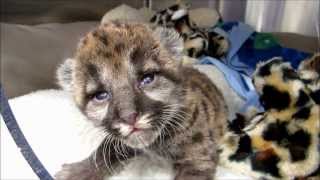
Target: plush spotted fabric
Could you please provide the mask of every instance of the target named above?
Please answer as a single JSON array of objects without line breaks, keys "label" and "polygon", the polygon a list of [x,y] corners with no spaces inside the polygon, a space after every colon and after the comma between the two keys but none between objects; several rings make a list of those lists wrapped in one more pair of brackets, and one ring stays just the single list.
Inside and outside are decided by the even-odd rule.
[{"label": "plush spotted fabric", "polygon": [[[320,72],[315,68],[308,68],[302,64],[297,72],[289,64],[284,62],[279,58],[274,58],[259,65],[254,73],[253,82],[260,96],[260,100],[266,110],[263,113],[240,115],[228,125],[230,130],[221,142],[221,148],[220,161],[221,165],[234,170],[251,176],[258,179],[308,179],[312,177],[315,179],[320,179],[319,165],[320,163],[319,139],[320,133],[320,83],[319,76]],[[320,64],[319,54],[308,60],[316,64]]]},{"label": "plush spotted fabric", "polygon": [[[174,28],[182,37],[184,41],[184,49],[185,55],[193,58],[197,58],[203,55],[209,56],[217,58],[220,58],[226,54],[229,48],[229,44],[226,38],[218,34],[207,29],[202,29],[197,26],[195,22],[192,22],[190,18],[188,13],[189,5],[181,3],[182,4],[176,4],[158,12],[151,18],[150,22],[155,25],[162,26],[170,28]],[[214,24],[211,25],[214,26]]]}]

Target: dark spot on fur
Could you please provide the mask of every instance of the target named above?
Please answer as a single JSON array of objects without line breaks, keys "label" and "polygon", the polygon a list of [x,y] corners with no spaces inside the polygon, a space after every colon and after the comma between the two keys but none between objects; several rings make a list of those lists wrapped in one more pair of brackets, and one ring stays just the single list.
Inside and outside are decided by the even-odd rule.
[{"label": "dark spot on fur", "polygon": [[195,51],[195,48],[191,48],[187,50],[188,56],[193,57],[194,57],[196,49]]},{"label": "dark spot on fur", "polygon": [[204,137],[202,133],[200,132],[198,132],[192,135],[192,142],[195,143],[201,143],[202,142]]},{"label": "dark spot on fur", "polygon": [[275,88],[275,87],[268,85],[267,85],[263,87],[262,94],[260,98],[260,100],[262,104],[266,110],[275,109],[280,111],[281,110],[288,108],[288,107],[290,104],[290,94],[289,96],[288,92],[282,92]]},{"label": "dark spot on fur", "polygon": [[121,67],[121,62],[119,61],[113,63],[113,68],[115,71],[119,71]]},{"label": "dark spot on fur", "polygon": [[187,40],[188,36],[186,33],[182,33],[181,36],[185,42]]},{"label": "dark spot on fur", "polygon": [[320,105],[320,89],[318,90],[317,90],[313,92],[310,93],[311,98],[313,99],[316,104]]},{"label": "dark spot on fur", "polygon": [[190,126],[193,126],[193,124],[196,120],[198,118],[199,110],[197,106],[196,105],[195,109],[192,114],[192,123],[191,121]]},{"label": "dark spot on fur", "polygon": [[234,155],[232,155],[228,158],[232,161],[241,161],[247,158],[252,152],[251,140],[249,136],[248,135],[244,135],[240,137],[238,148]]},{"label": "dark spot on fur", "polygon": [[108,51],[106,51],[101,54],[106,58],[111,58],[112,57],[112,53]]},{"label": "dark spot on fur", "polygon": [[306,156],[306,151],[307,149],[310,145],[311,139],[310,135],[302,130],[298,131],[293,134],[289,134],[287,127],[288,124],[284,122],[278,123],[280,122],[275,122],[277,123],[272,123],[268,125],[268,126],[263,133],[263,138],[266,140],[271,141],[275,141],[281,146],[288,148],[290,152],[291,158],[293,162],[301,160],[304,160]]},{"label": "dark spot on fur", "polygon": [[199,109],[197,105],[196,107],[195,105],[194,110],[192,113],[192,119],[190,119],[189,124],[186,128],[187,130],[193,127],[194,123],[197,121],[199,113]]},{"label": "dark spot on fur", "polygon": [[305,160],[306,156],[306,149],[303,147],[297,146],[293,146],[289,148],[290,155],[291,157],[291,161],[293,162],[302,161],[300,160]]},{"label": "dark spot on fur", "polygon": [[156,21],[157,17],[157,15],[154,15],[150,20],[151,23],[154,23]]},{"label": "dark spot on fur", "polygon": [[101,42],[106,46],[108,46],[107,34],[103,32],[105,31],[98,29],[97,29],[92,32],[92,36]]},{"label": "dark spot on fur", "polygon": [[260,67],[258,74],[258,75],[263,77],[266,76],[270,75],[271,73],[271,69],[272,65],[276,64],[280,64],[282,61],[282,59],[275,59],[268,63],[263,65],[264,66]]},{"label": "dark spot on fur", "polygon": [[210,119],[210,115],[209,114],[208,107],[207,103],[203,100],[202,99],[201,103],[203,110],[205,114],[205,118],[208,122]]},{"label": "dark spot on fur", "polygon": [[263,132],[263,134],[262,135],[265,140],[270,141],[275,141],[280,145],[286,146],[288,141],[289,134],[286,127],[287,125],[287,123],[285,122],[281,122],[277,121],[276,123],[270,123]]},{"label": "dark spot on fur", "polygon": [[144,54],[141,49],[142,48],[138,48],[134,50],[130,55],[131,60],[134,62],[138,62],[140,60],[144,57]]},{"label": "dark spot on fur", "polygon": [[229,120],[228,122],[228,126],[229,130],[230,130],[237,134],[241,134],[243,129],[244,128],[246,124],[246,120],[244,116],[241,114],[237,113],[236,116],[236,118],[230,122]]},{"label": "dark spot on fur", "polygon": [[171,16],[167,15],[166,17],[165,15],[165,21],[168,22],[171,20]]},{"label": "dark spot on fur", "polygon": [[285,67],[282,69],[283,73],[283,77],[284,81],[290,80],[294,80],[299,79],[299,77],[296,71],[290,68],[286,67]]},{"label": "dark spot on fur", "polygon": [[120,42],[118,43],[114,46],[114,51],[119,54],[121,54],[121,53],[125,48],[125,44]]},{"label": "dark spot on fur", "polygon": [[281,177],[279,173],[279,169],[278,169],[277,165],[280,160],[280,158],[274,153],[272,149],[268,150],[267,150],[260,152],[254,153],[254,155],[250,158],[251,160],[251,165],[253,170],[258,171],[269,174],[275,177]]},{"label": "dark spot on fur", "polygon": [[98,30],[96,29],[92,31],[92,35],[93,37],[97,37],[98,35]]},{"label": "dark spot on fur", "polygon": [[89,74],[95,81],[99,80],[99,76],[98,69],[94,64],[89,63],[87,66],[87,69]]},{"label": "dark spot on fur", "polygon": [[296,106],[300,107],[305,105],[309,102],[310,98],[309,97],[304,91],[300,90],[299,92],[299,96],[297,102],[296,101]]},{"label": "dark spot on fur", "polygon": [[307,120],[309,118],[310,114],[310,107],[304,107],[300,109],[291,117],[299,120]]},{"label": "dark spot on fur", "polygon": [[311,143],[311,135],[306,132],[302,130],[299,130],[289,137],[289,148],[291,159],[294,162],[304,160],[306,157],[306,152],[309,147]]},{"label": "dark spot on fur", "polygon": [[267,64],[263,66],[259,69],[259,71],[258,75],[263,77],[267,76],[271,74],[271,70],[270,67],[271,69],[271,64]]},{"label": "dark spot on fur", "polygon": [[99,36],[98,37],[101,42],[106,46],[108,46],[109,43],[108,42],[107,35],[104,33]]}]

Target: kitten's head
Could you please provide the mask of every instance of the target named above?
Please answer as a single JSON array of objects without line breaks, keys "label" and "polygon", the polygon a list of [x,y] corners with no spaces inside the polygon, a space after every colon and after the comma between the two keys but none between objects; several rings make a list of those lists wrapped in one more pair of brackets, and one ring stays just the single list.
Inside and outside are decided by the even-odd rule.
[{"label": "kitten's head", "polygon": [[59,82],[62,87],[72,93],[76,103],[85,115],[98,126],[105,128],[106,132],[114,138],[118,139],[130,146],[136,148],[143,148],[148,146],[160,138],[160,132],[163,137],[172,131],[172,126],[178,127],[185,115],[183,111],[184,90],[180,72],[180,59],[183,48],[183,44],[177,33],[171,30],[160,28],[152,29],[145,25],[141,24],[134,24],[115,22],[102,25],[85,36],[79,45],[74,58],[66,60],[60,67],[57,72]]}]

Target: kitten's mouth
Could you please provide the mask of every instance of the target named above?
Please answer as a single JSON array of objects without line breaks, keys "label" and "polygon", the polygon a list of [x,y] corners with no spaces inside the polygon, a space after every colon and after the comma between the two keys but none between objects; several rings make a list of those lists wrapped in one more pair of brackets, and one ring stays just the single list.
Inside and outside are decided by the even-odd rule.
[{"label": "kitten's mouth", "polygon": [[125,138],[127,138],[133,134],[136,133],[142,132],[149,129],[150,128],[138,128],[133,126],[131,130],[128,135],[125,136]]},{"label": "kitten's mouth", "polygon": [[144,148],[148,146],[154,142],[157,136],[157,132],[153,129],[150,123],[151,119],[148,118],[148,115],[143,115],[135,124],[131,125],[125,124],[122,123],[118,124],[118,129],[125,143],[130,146],[134,148]]},{"label": "kitten's mouth", "polygon": [[150,129],[140,129],[136,128],[138,129],[133,129],[128,135],[124,137],[124,142],[128,145],[134,148],[137,148],[141,149],[147,147],[153,143],[157,137],[157,133],[153,130],[149,128]]}]

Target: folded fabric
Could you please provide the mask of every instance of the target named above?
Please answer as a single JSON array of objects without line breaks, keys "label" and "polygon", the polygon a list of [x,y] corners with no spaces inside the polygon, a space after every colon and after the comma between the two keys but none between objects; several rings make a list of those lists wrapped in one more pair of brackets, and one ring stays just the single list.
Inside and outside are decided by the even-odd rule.
[{"label": "folded fabric", "polygon": [[235,92],[244,99],[246,103],[244,105],[240,110],[240,112],[244,112],[251,106],[255,107],[259,111],[263,111],[263,107],[261,106],[257,92],[255,90],[251,81],[251,77],[258,63],[261,62],[266,61],[274,57],[282,57],[284,61],[289,61],[293,68],[297,68],[301,61],[310,56],[311,54],[288,48],[282,47],[270,33],[261,33],[255,32],[253,28],[245,23],[237,22],[223,22],[209,29],[223,36],[228,38],[230,44],[230,48],[226,56],[218,60],[214,58],[206,56],[200,58],[199,64],[209,64],[214,65],[222,71],[229,84]]}]

